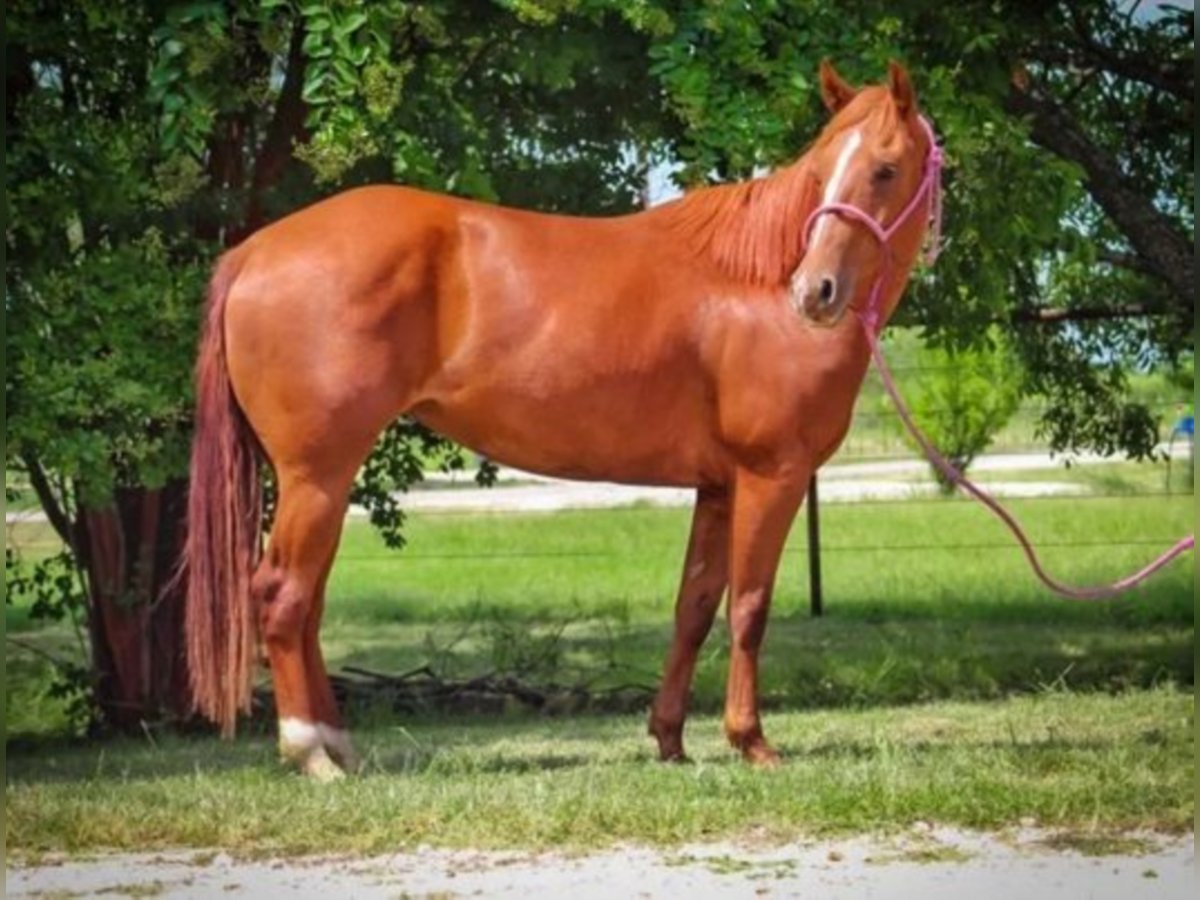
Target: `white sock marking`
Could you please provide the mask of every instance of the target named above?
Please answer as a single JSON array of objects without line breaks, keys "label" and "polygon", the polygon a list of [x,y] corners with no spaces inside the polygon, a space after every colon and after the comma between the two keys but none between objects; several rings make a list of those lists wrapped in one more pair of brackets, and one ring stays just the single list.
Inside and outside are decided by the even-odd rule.
[{"label": "white sock marking", "polygon": [[279,720],[279,741],[281,746],[292,751],[306,751],[322,745],[320,726],[297,718],[289,717]]}]

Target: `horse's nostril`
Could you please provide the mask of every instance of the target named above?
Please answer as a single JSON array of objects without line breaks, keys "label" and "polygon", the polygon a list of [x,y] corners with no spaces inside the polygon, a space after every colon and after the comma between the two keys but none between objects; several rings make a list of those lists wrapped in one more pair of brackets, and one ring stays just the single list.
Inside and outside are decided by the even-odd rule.
[{"label": "horse's nostril", "polygon": [[835,283],[833,279],[825,277],[820,280],[819,293],[820,300],[824,303],[828,303],[833,299],[835,291]]}]

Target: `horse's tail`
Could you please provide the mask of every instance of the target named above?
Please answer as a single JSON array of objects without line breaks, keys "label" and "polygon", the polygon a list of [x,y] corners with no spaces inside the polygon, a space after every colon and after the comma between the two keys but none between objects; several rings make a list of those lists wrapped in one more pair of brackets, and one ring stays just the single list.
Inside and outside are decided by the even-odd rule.
[{"label": "horse's tail", "polygon": [[186,541],[182,563],[187,585],[185,628],[190,690],[194,708],[219,725],[224,736],[233,735],[239,711],[248,712],[257,655],[257,631],[250,584],[261,547],[261,490],[256,439],[233,393],[227,366],[223,326],[226,300],[238,267],[228,254],[218,265],[210,282],[205,322],[196,365],[196,415],[190,469]]}]

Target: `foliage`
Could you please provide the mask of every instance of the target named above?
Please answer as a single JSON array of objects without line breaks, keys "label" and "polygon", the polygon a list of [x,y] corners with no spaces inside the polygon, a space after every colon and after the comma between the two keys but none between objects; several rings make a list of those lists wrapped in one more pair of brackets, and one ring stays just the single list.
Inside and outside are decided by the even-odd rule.
[{"label": "foliage", "polygon": [[[70,553],[66,550],[25,564],[12,546],[5,546],[5,606],[17,604],[28,607],[30,621],[42,626],[68,620],[78,642],[83,642],[83,624],[87,608],[85,594],[81,587],[78,570]],[[37,650],[52,666],[52,675],[46,687],[46,696],[62,709],[64,719],[70,734],[80,734],[96,721],[98,712],[94,707],[92,687],[93,673],[85,663],[83,653],[75,658],[61,657]]]},{"label": "foliage", "polygon": [[1194,369],[1194,350],[1184,353],[1171,372],[1171,380],[1175,385],[1194,397],[1195,392]]},{"label": "foliage", "polygon": [[[236,2],[47,4],[25,0],[6,9],[6,122],[8,133],[6,266],[8,469],[26,478],[88,581],[95,608],[101,572],[137,573],[126,558],[161,557],[155,535],[138,533],[138,497],[169,487],[162,502],[171,509],[185,474],[190,427],[190,374],[204,275],[219,252],[266,222],[338,188],[371,180],[397,181],[482,198],[594,212],[628,208],[636,198],[645,164],[626,152],[622,138],[662,118],[642,65],[642,38],[628,28],[607,32],[612,17],[600,5],[580,15],[543,14],[536,6],[465,6],[461,4]],[[402,543],[403,516],[394,495],[419,478],[430,456],[459,468],[462,453],[413,422],[390,428],[355,485],[353,494],[394,547]],[[98,608],[88,609],[93,641],[108,641]],[[87,528],[117,528],[116,538],[89,542]],[[579,114],[589,104],[608,107],[607,117]]]},{"label": "foliage", "polygon": [[[1089,310],[1142,303],[1154,316],[1013,329],[1012,344],[1029,373],[1027,387],[1051,399],[1045,430],[1055,445],[1148,453],[1152,420],[1128,395],[1128,373],[1186,353],[1192,303],[1178,305],[1085,175],[1088,162],[1044,145],[1028,108],[1013,103],[1013,70],[1021,68],[1042,99],[1062,105],[1096,151],[1117,159],[1129,182],[1174,228],[1191,231],[1190,105],[1170,102],[1191,75],[1175,71],[1194,41],[1191,19],[1169,7],[1140,17],[1100,0],[1016,11],[994,5],[858,4],[849,10],[807,0],[765,6],[585,3],[427,4],[265,0],[234,3],[68,5],[52,30],[40,5],[19,3],[9,13],[11,158],[9,168],[9,355],[22,361],[5,389],[15,408],[15,458],[30,454],[96,499],[123,481],[154,484],[181,470],[187,405],[186,368],[201,274],[220,245],[334,187],[383,179],[523,205],[587,212],[627,209],[637,201],[653,159],[676,159],[683,182],[739,177],[792,158],[824,119],[812,78],[818,58],[834,56],[852,78],[875,80],[891,55],[907,59],[949,153],[946,250],[937,270],[921,278],[903,315],[948,349],[983,343],[990,323],[1041,309]],[[92,334],[108,296],[118,307],[105,320],[111,360]],[[392,450],[433,439],[407,427],[384,443]],[[89,345],[69,367],[44,350]],[[368,471],[404,474],[404,463],[374,460]],[[126,334],[119,320],[156,319]],[[78,409],[80,398],[107,399],[96,409]],[[43,316],[55,323],[50,334],[37,334]],[[1134,140],[1123,121],[1143,122]]]},{"label": "foliage", "polygon": [[[365,463],[351,492],[350,502],[362,504],[367,510],[369,520],[390,549],[401,549],[406,542],[403,533],[405,514],[396,495],[422,479],[433,466],[446,473],[464,470],[465,454],[459,446],[446,441],[412,420],[405,418],[393,423],[385,429],[378,442],[375,450]],[[474,477],[477,484],[489,486],[495,483],[496,465],[482,458]]]},{"label": "foliage", "polygon": [[[55,473],[61,504],[103,503],[119,485],[156,485],[185,471],[190,363],[202,277],[215,253],[264,221],[335,188],[369,180],[392,180],[489,199],[586,212],[628,208],[638,196],[646,162],[629,156],[624,139],[664,127],[643,63],[645,39],[598,3],[576,16],[527,4],[512,8],[448,4],[263,2],[196,2],[165,7],[90,3],[66,8],[56,29],[44,28],[46,12],[31,2],[10,10],[9,46],[11,151],[7,177],[12,216],[7,236],[10,375],[5,383],[12,429],[7,459]],[[356,487],[355,501],[365,502],[397,539],[400,518],[390,494],[420,476],[413,460],[432,451],[455,456],[446,444],[410,422],[391,429]],[[587,103],[608,108],[607,116],[579,115]]]},{"label": "foliage", "polygon": [[[913,388],[908,398],[917,424],[938,450],[960,471],[965,471],[976,457],[984,451],[1019,406],[1023,381],[1018,360],[1004,343],[998,342],[993,346],[958,349],[927,348],[917,353],[918,372],[910,381]],[[954,483],[946,478],[937,467],[931,465],[931,471],[944,494],[954,493]]]},{"label": "foliage", "polygon": [[753,7],[703,3],[672,12],[672,24],[651,45],[652,70],[662,82],[667,103],[684,128],[674,148],[684,182],[747,176],[757,167],[790,159],[824,119],[812,81],[818,58],[829,55],[855,81],[877,81],[889,56],[905,60],[947,152],[946,241],[936,269],[919,276],[900,314],[900,324],[921,324],[930,341],[949,348],[986,344],[990,326],[1011,324],[1011,344],[1029,374],[1024,389],[1048,400],[1042,428],[1054,447],[1149,455],[1155,443],[1154,419],[1130,392],[1129,373],[1172,364],[1191,349],[1194,322],[1193,239],[1194,24],[1190,10],[1099,0],[1042,4],[939,4],[918,0],[840,4],[794,0]]},{"label": "foliage", "polygon": [[[818,59],[831,55],[854,80],[877,80],[891,55],[906,60],[947,149],[947,241],[938,269],[920,274],[900,315],[948,353],[971,352],[998,324],[1024,372],[1024,389],[1047,399],[1043,430],[1055,447],[1150,454],[1157,422],[1131,390],[1130,375],[1155,367],[1187,367],[1194,325],[1193,20],[1184,9],[1105,0],[1037,5],[931,3],[926,0],[874,0],[850,5],[798,0],[760,4],[530,0],[485,3],[301,0],[204,0],[175,4],[19,1],[6,6],[6,338],[7,468],[24,473],[67,544],[82,512],[108,506],[119,491],[152,490],[182,477],[188,436],[189,377],[203,276],[218,253],[265,223],[341,187],[388,180],[510,204],[581,213],[623,213],[640,202],[652,164],[672,164],[684,184],[739,177],[795,157],[824,120],[813,81]],[[402,514],[393,495],[419,475],[418,460],[462,457],[412,422],[388,430],[353,493],[394,545],[401,543]]]},{"label": "foliage", "polygon": [[185,468],[190,432],[190,368],[179,363],[192,355],[203,263],[172,260],[159,231],[152,229],[115,247],[101,246],[34,273],[19,283],[8,317],[8,452],[19,460],[35,460],[63,483],[73,484],[81,503],[104,504],[118,485],[160,486]]}]

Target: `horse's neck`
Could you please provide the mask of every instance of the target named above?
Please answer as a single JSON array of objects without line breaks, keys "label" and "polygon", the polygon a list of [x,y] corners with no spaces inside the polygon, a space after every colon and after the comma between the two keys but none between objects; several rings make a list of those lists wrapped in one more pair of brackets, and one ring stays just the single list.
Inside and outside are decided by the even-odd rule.
[{"label": "horse's neck", "polygon": [[799,264],[803,247],[802,226],[818,200],[817,185],[802,160],[768,176],[750,181],[699,189],[652,212],[694,253],[709,260],[728,277],[760,286],[778,286],[784,284]]}]

